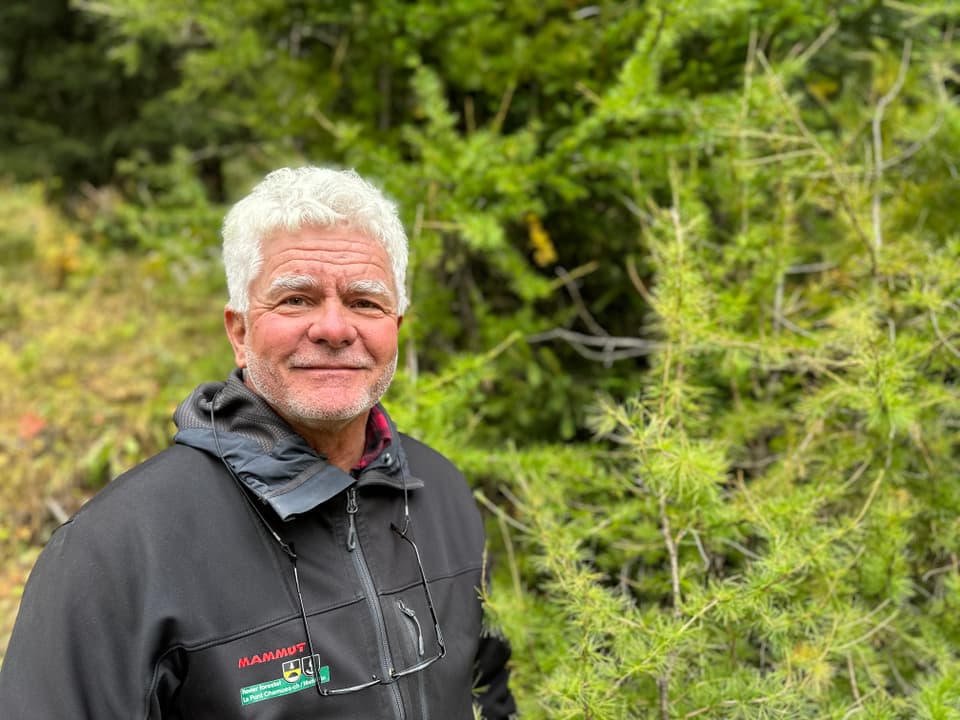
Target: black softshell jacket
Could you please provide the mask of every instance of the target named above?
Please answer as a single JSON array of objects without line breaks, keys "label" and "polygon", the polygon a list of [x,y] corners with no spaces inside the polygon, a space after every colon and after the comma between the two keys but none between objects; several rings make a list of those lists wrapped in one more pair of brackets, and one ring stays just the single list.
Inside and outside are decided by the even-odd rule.
[{"label": "black softshell jacket", "polygon": [[[226,383],[203,384],[176,412],[179,433],[173,446],[112,482],[53,535],[31,574],[0,675],[0,716],[5,720],[260,719],[336,718],[470,720],[475,701],[489,720],[507,717],[515,708],[507,686],[507,651],[502,642],[481,632],[483,524],[465,480],[445,458],[391,427],[393,442],[356,479],[323,462],[262,400],[246,389],[237,370]],[[414,665],[437,653],[438,644],[413,550],[390,527],[403,521],[403,496],[407,494],[412,528],[442,630],[446,655],[422,672],[345,695],[320,697],[314,684],[333,689],[354,686]],[[293,547],[314,653],[308,647],[294,581],[294,563],[280,542]]]}]

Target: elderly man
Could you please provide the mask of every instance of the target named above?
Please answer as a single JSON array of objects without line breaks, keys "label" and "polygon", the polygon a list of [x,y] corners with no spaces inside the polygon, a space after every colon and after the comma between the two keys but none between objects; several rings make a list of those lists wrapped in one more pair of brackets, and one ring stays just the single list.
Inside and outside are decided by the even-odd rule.
[{"label": "elderly man", "polygon": [[29,579],[0,677],[0,707],[5,720],[392,718],[470,719],[476,703],[488,720],[512,714],[504,644],[481,631],[483,524],[464,478],[443,456],[398,431],[379,402],[396,370],[399,328],[406,305],[407,240],[394,206],[355,173],[309,167],[272,172],[228,213],[222,233],[229,295],[224,321],[238,367],[225,382],[200,385],[175,412],[175,445],[115,480],[54,534]]}]

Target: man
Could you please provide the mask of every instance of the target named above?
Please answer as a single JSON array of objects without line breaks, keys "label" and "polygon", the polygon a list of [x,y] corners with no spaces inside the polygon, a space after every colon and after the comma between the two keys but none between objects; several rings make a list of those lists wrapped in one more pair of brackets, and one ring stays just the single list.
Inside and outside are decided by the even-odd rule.
[{"label": "man", "polygon": [[466,482],[446,458],[397,431],[379,402],[396,370],[398,330],[406,307],[407,240],[393,205],[357,174],[310,167],[271,173],[227,214],[222,233],[229,295],[224,321],[238,367],[225,382],[200,385],[175,412],[175,445],[115,480],[55,533],[30,575],[0,677],[0,707],[4,720],[383,718],[469,719],[477,702],[488,719],[508,717],[515,709],[507,684],[507,650],[501,642],[481,632],[482,523]]}]

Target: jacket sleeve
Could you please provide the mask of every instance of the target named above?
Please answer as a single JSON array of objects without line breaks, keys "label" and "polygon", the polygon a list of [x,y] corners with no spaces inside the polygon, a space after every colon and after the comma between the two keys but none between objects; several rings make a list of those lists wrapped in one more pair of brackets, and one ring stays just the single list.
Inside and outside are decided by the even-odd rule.
[{"label": "jacket sleeve", "polygon": [[163,699],[158,695],[171,686],[172,672],[163,670],[154,660],[151,635],[143,620],[142,597],[135,578],[139,570],[122,548],[110,547],[112,543],[102,534],[80,531],[69,522],[55,533],[38,560],[28,580],[0,674],[0,706],[4,720],[129,720],[133,718],[158,718]]},{"label": "jacket sleeve", "polygon": [[511,653],[508,641],[491,633],[485,633],[481,636],[475,663],[475,687],[477,691],[476,702],[481,707],[483,720],[506,720],[515,715],[517,711],[514,699],[509,687],[509,672],[508,663]]}]

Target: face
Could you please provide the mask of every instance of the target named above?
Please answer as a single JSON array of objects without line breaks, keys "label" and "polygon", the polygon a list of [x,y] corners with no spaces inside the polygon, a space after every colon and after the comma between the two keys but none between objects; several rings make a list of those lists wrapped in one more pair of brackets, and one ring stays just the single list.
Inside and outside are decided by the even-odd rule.
[{"label": "face", "polygon": [[335,228],[305,228],[295,232],[279,232],[263,242],[263,265],[249,287],[249,309],[245,315],[226,309],[225,322],[238,367],[244,368],[245,382],[268,402],[296,431],[308,436],[311,430],[330,431],[363,416],[376,404],[388,388],[396,368],[399,326],[402,319],[397,313],[396,294],[389,258],[380,244],[357,231]]}]

